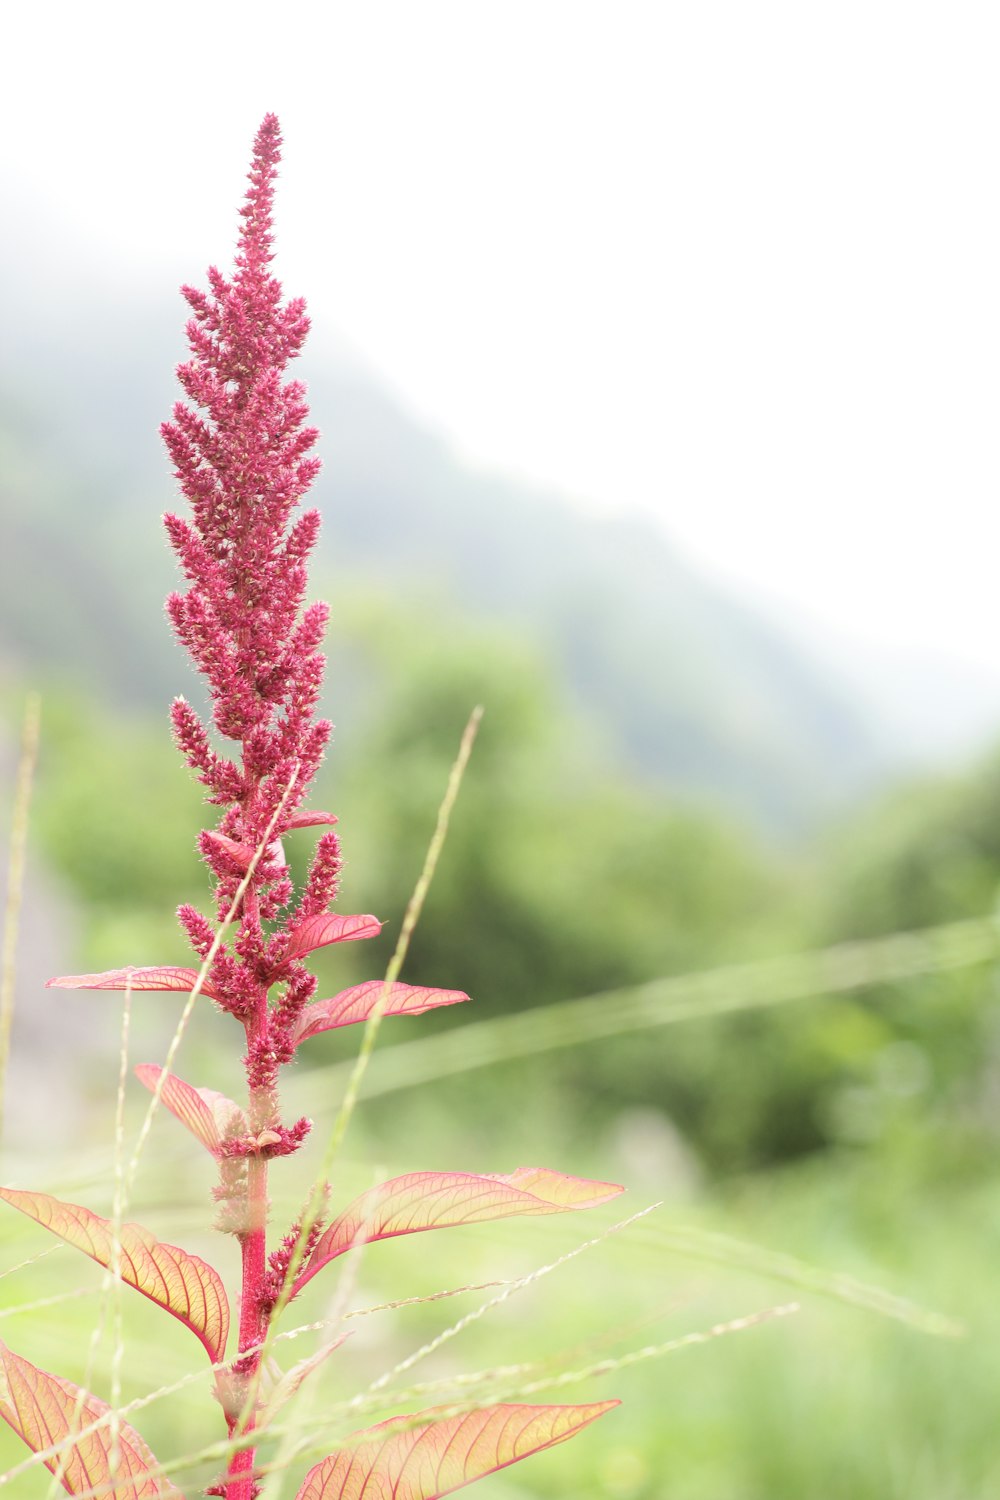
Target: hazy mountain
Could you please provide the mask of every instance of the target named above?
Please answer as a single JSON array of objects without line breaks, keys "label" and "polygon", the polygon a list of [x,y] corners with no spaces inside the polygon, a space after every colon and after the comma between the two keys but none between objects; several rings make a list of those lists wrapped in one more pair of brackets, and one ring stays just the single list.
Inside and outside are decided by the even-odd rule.
[{"label": "hazy mountain", "polygon": [[[682,564],[657,532],[643,522],[594,520],[560,496],[464,465],[343,354],[317,336],[302,366],[323,438],[324,469],[316,494],[325,516],[323,561],[336,578],[391,587],[398,595],[510,624],[532,636],[598,735],[644,778],[728,804],[772,827],[796,828],[842,805],[884,771],[886,758],[862,710],[780,630]],[[0,556],[0,659],[17,668],[51,667],[129,700],[160,705],[178,686],[178,660],[162,618],[162,597],[173,576],[156,520],[172,499],[172,485],[156,431],[176,394],[171,370],[182,353],[180,300],[113,288],[83,270],[50,261],[39,278],[9,264],[3,284],[19,290],[4,314],[6,333],[0,365],[0,486],[5,541]]]}]

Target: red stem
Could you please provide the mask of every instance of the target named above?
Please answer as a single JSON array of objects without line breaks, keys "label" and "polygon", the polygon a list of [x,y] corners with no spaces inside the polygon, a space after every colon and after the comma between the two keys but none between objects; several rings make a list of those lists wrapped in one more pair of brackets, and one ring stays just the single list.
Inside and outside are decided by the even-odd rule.
[{"label": "red stem", "polygon": [[[242,1375],[238,1395],[241,1404],[255,1387],[261,1359],[260,1347],[267,1333],[267,1319],[261,1308],[266,1265],[267,1161],[260,1157],[253,1157],[249,1159],[247,1203],[248,1228],[241,1240],[242,1256],[242,1288],[239,1339],[240,1356],[249,1349],[255,1351],[239,1361]],[[227,1473],[226,1500],[254,1500],[256,1485],[252,1476],[256,1453],[255,1447],[239,1449],[232,1456]],[[253,1431],[256,1418],[256,1399],[253,1408],[241,1424],[235,1416],[231,1422],[231,1434]]]},{"label": "red stem", "polygon": [[[248,1157],[247,1167],[246,1226],[241,1236],[242,1278],[238,1366],[241,1376],[235,1393],[238,1407],[244,1409],[251,1396],[253,1404],[249,1411],[239,1410],[230,1420],[230,1436],[252,1432],[256,1421],[258,1374],[261,1361],[261,1345],[267,1333],[268,1319],[263,1303],[266,1269],[267,1160],[260,1155]],[[253,1475],[257,1449],[248,1446],[232,1453],[226,1477],[226,1500],[253,1500],[259,1490]],[[254,1016],[247,1026],[248,1057],[252,1055],[255,1043],[267,1025],[267,994],[261,996]],[[267,1102],[251,1088],[249,1102],[249,1118],[253,1131],[261,1130],[261,1111]],[[257,920],[257,896],[252,889],[245,896],[241,921]]]}]

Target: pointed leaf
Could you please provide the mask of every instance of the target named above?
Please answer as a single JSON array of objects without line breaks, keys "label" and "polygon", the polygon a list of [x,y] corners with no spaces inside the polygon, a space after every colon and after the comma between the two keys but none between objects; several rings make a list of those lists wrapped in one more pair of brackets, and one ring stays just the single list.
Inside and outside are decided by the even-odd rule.
[{"label": "pointed leaf", "polygon": [[[232,1100],[223,1094],[213,1090],[196,1088],[172,1074],[167,1074],[161,1093],[163,1105],[214,1155],[218,1154],[223,1138],[231,1127],[235,1127],[238,1133],[245,1134],[250,1130],[244,1111]],[[135,1074],[151,1093],[155,1093],[162,1068],[152,1064],[142,1064],[135,1067]]]},{"label": "pointed leaf", "polygon": [[[297,1043],[325,1031],[367,1020],[386,987],[384,981],[374,980],[351,987],[331,998],[313,1002],[305,1007],[300,1016],[295,1035]],[[417,1015],[433,1008],[464,1002],[470,998],[464,992],[429,988],[397,982],[392,984],[382,1010],[383,1016]]]},{"label": "pointed leaf", "polygon": [[210,843],[227,855],[240,870],[246,871],[253,859],[256,852],[255,847],[234,840],[214,830],[206,830],[203,835]]},{"label": "pointed leaf", "polygon": [[338,818],[329,812],[317,810],[301,810],[293,814],[286,826],[289,830],[312,826],[333,825],[338,822]]},{"label": "pointed leaf", "polygon": [[[70,1433],[79,1433],[109,1413],[108,1405],[69,1381],[40,1370],[0,1343],[0,1415],[33,1452],[39,1453],[64,1442]],[[119,1420],[117,1438],[118,1456],[114,1476],[110,1467],[114,1436],[110,1423],[85,1436],[73,1437],[58,1454],[43,1461],[52,1474],[62,1467],[61,1482],[68,1494],[79,1495],[104,1489],[117,1500],[184,1500],[181,1494],[165,1476],[149,1473],[158,1467],[156,1459],[138,1433],[127,1423]]]},{"label": "pointed leaf", "polygon": [[382,924],[371,915],[341,915],[333,913],[322,913],[309,919],[292,931],[286,957],[291,958],[301,957],[316,949],[336,942],[363,939],[379,936]]},{"label": "pointed leaf", "polygon": [[[169,1312],[198,1336],[214,1364],[223,1358],[229,1327],[229,1308],[223,1284],[217,1272],[205,1262],[179,1248],[159,1241],[139,1224],[124,1223],[120,1232],[120,1268],[123,1281]],[[113,1227],[109,1221],[80,1206],[61,1201],[46,1194],[0,1187],[1,1198],[106,1268],[111,1266],[113,1258]]]},{"label": "pointed leaf", "polygon": [[[119,990],[173,992],[191,993],[199,973],[191,968],[171,966],[139,967],[128,966],[120,969],[90,974],[64,976],[48,980],[45,987],[84,990]],[[200,992],[210,998],[218,998],[217,992],[207,977]]]},{"label": "pointed leaf", "polygon": [[295,1500],[417,1500],[435,1500],[478,1479],[564,1441],[620,1403],[612,1400],[583,1405],[563,1406],[501,1404],[435,1420],[431,1411],[408,1418],[395,1418],[356,1435],[356,1439],[322,1461],[308,1472]]},{"label": "pointed leaf", "polygon": [[506,1176],[483,1176],[461,1173],[425,1172],[403,1175],[367,1192],[352,1203],[323,1233],[295,1284],[295,1295],[326,1264],[356,1245],[396,1236],[514,1216],[544,1214],[596,1206],[623,1192],[619,1185],[576,1178],[543,1168],[519,1168]]}]

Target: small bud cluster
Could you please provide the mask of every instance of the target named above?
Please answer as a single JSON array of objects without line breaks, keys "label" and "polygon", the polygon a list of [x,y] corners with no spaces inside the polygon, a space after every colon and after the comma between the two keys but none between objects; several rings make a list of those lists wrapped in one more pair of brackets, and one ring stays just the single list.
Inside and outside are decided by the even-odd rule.
[{"label": "small bud cluster", "polygon": [[273,1308],[283,1293],[293,1259],[300,1268],[306,1264],[325,1228],[327,1216],[327,1203],[329,1195],[328,1190],[324,1195],[322,1205],[318,1212],[314,1210],[310,1218],[308,1230],[302,1236],[302,1220],[297,1220],[278,1248],[270,1254],[262,1294],[262,1301],[268,1309]]}]

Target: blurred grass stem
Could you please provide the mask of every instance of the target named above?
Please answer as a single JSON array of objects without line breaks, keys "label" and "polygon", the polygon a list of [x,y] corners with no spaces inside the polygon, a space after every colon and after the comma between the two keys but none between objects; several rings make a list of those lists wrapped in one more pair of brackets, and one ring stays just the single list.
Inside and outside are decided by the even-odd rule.
[{"label": "blurred grass stem", "polygon": [[2,1132],[6,1077],[15,1000],[16,953],[24,886],[30,806],[40,738],[41,702],[39,693],[31,693],[26,700],[12,814],[2,949],[0,956],[0,1132]]},{"label": "blurred grass stem", "polygon": [[[972,919],[794,954],[659,979],[465,1025],[460,1028],[388,1047],[380,1055],[378,1072],[365,1089],[368,1098],[518,1058],[678,1022],[783,1005],[795,1001],[848,992],[993,961],[1000,955],[1000,930],[992,917]],[[325,1096],[347,1067],[342,1063],[315,1074],[316,1097]]]}]

